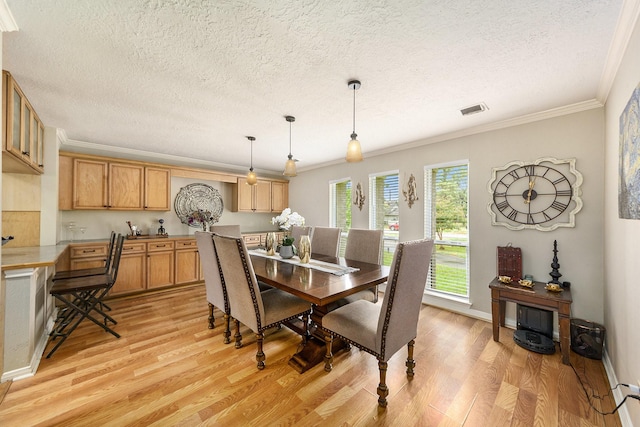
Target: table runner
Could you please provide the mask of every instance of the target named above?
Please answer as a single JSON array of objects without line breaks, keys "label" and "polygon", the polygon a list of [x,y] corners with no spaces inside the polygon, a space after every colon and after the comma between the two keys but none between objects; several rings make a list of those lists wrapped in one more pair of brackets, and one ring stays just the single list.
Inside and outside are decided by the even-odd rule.
[{"label": "table runner", "polygon": [[340,276],[346,274],[359,271],[359,268],[350,267],[326,262],[313,259],[310,259],[309,263],[305,264],[300,263],[299,257],[295,256],[289,259],[285,259],[276,254],[271,256],[267,254],[265,249],[253,249],[248,251],[251,255],[255,255],[280,261],[285,263],[294,264]]}]

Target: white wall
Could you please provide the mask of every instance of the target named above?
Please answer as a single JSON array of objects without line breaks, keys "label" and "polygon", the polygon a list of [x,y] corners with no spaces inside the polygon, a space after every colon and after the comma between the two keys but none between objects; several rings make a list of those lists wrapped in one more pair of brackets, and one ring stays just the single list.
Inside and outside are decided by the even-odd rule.
[{"label": "white wall", "polygon": [[[400,241],[423,237],[424,207],[423,166],[463,159],[469,159],[470,223],[470,307],[463,305],[452,308],[458,311],[490,320],[491,305],[488,284],[496,274],[496,247],[511,243],[523,250],[523,270],[539,281],[550,280],[553,240],[558,240],[561,279],[572,282],[573,301],[572,316],[600,323],[604,322],[603,299],[603,200],[604,112],[602,107],[559,117],[455,139],[374,157],[366,157],[363,162],[355,164],[342,163],[301,173],[290,181],[290,207],[306,217],[308,225],[329,225],[329,180],[350,177],[354,184],[361,182],[368,195],[368,174],[398,169],[401,177],[413,173],[417,179],[420,200],[411,208],[402,200],[400,204]],[[533,161],[540,157],[577,158],[576,167],[584,175],[583,196],[584,208],[576,215],[576,228],[560,228],[551,232],[532,230],[512,231],[500,226],[492,226],[486,207],[491,198],[485,187],[491,176],[491,169],[514,160]],[[352,209],[353,227],[368,228],[368,209],[366,204],[362,211]],[[366,130],[362,130],[362,144],[366,151]],[[513,319],[514,308],[510,307],[507,315]]]},{"label": "white wall", "polygon": [[[633,34],[617,74],[605,107],[606,129],[604,213],[605,217],[604,251],[605,261],[605,309],[606,343],[607,353],[619,382],[637,384],[640,379],[640,283],[638,279],[640,275],[639,263],[640,257],[640,220],[618,219],[618,180],[619,118],[633,91],[640,83],[640,25],[636,24]],[[634,425],[640,425],[640,405],[635,400],[625,404]]]}]

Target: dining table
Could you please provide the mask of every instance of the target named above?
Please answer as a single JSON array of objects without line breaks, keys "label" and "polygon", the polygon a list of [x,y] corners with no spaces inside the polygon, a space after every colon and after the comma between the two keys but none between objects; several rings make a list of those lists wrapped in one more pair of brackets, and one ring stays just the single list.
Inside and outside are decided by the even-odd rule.
[{"label": "dining table", "polygon": [[[264,250],[250,250],[250,256],[254,271],[258,280],[308,301],[312,306],[311,321],[309,327],[309,335],[289,361],[289,365],[301,373],[322,362],[326,353],[326,346],[323,333],[321,329],[322,318],[340,299],[386,282],[389,274],[389,267],[352,260],[341,257],[334,257],[318,254],[313,254],[308,264],[302,264],[297,257],[290,259],[283,259],[277,254],[268,256]],[[348,345],[339,339],[334,339],[332,351],[337,351]],[[301,334],[304,330],[303,325],[293,323],[287,326]]]}]

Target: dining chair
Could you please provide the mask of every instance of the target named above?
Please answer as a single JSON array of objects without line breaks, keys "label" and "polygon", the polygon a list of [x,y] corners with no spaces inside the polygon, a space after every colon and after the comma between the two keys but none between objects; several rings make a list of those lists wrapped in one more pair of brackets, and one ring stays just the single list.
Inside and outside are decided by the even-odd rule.
[{"label": "dining chair", "polygon": [[111,231],[108,248],[106,254],[105,265],[101,267],[89,268],[74,270],[67,270],[57,271],[53,276],[51,280],[56,281],[58,280],[96,275],[101,275],[108,272],[112,262],[114,253],[116,236],[115,231]]},{"label": "dining chair", "polygon": [[[96,275],[58,280],[54,282],[50,290],[52,296],[62,303],[60,313],[50,334],[51,342],[60,336],[61,338],[46,356],[47,359],[58,349],[84,319],[88,319],[119,339],[120,335],[108,326],[108,321],[115,325],[117,321],[103,311],[101,307],[102,301],[116,282],[125,236],[119,234],[116,238],[114,256],[109,271],[102,275]],[[104,321],[98,320],[95,316],[94,312],[102,316]]]},{"label": "dining chair", "polygon": [[[240,225],[210,225],[210,231],[217,234],[239,238],[243,236],[240,229]],[[267,290],[272,288],[271,286],[259,281],[259,287],[261,291]],[[212,308],[210,305],[210,319],[212,319]]]},{"label": "dining chair", "polygon": [[313,230],[311,242],[312,248],[312,253],[325,255],[334,257],[338,256],[339,247],[341,231],[341,228],[329,227],[314,227]]},{"label": "dining chair", "polygon": [[386,384],[387,361],[406,344],[408,351],[406,371],[408,377],[413,379],[415,363],[413,356],[418,320],[433,247],[433,240],[424,239],[397,244],[390,271],[387,287],[382,301],[375,303],[365,300],[359,300],[330,312],[323,317],[321,327],[324,333],[326,346],[325,371],[330,372],[333,364],[332,343],[334,336],[376,357],[378,361],[380,380],[377,390],[379,406],[384,408],[387,404],[388,388]]},{"label": "dining chair", "polygon": [[240,225],[211,225],[209,229],[211,232],[222,235],[234,237],[242,237]]},{"label": "dining chair", "polygon": [[230,310],[227,296],[220,277],[220,271],[215,252],[213,241],[213,232],[197,231],[195,235],[202,270],[204,278],[206,295],[209,309],[208,328],[211,329],[215,328],[214,306],[223,312],[223,316],[225,324],[225,329],[223,333],[223,342],[226,344],[230,343]]},{"label": "dining chair", "polygon": [[[348,233],[344,256],[346,259],[380,265],[382,260],[383,246],[383,230],[358,229],[352,228]],[[347,297],[338,302],[352,302],[362,298],[374,302],[378,301],[378,285],[366,290],[361,291],[353,295]]]},{"label": "dining chair", "polygon": [[300,237],[306,235],[311,237],[312,233],[312,227],[308,226],[292,226],[290,232],[291,230],[291,235],[294,239],[294,240],[293,244],[297,247],[300,241]]},{"label": "dining chair", "polygon": [[[304,326],[303,343],[308,335],[308,317],[311,310],[310,303],[296,296],[276,288],[260,292],[252,263],[243,239],[214,234],[213,238],[216,254],[220,267],[222,285],[226,289],[231,311],[231,315],[236,321],[237,337],[239,333],[239,322],[243,323],[256,334],[257,344],[256,360],[258,369],[262,370],[265,366],[265,356],[263,349],[264,331],[270,328],[281,325],[285,322],[302,316]],[[242,342],[236,342],[236,347],[241,346]]]}]

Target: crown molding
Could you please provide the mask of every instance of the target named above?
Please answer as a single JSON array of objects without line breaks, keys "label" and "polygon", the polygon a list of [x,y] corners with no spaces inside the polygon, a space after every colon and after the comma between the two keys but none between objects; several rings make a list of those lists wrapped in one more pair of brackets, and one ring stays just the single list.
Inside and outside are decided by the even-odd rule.
[{"label": "crown molding", "polygon": [[[365,158],[388,154],[418,147],[487,132],[535,122],[603,107],[602,103],[595,99],[547,110],[514,118],[473,127],[454,132],[438,135],[423,139],[378,150],[362,153]],[[335,160],[298,169],[299,172],[303,172],[339,164],[344,163],[344,158]]]},{"label": "crown molding", "polygon": [[0,32],[5,32],[18,31],[19,29],[17,24],[5,0],[0,0]]},{"label": "crown molding", "polygon": [[605,104],[611,89],[617,73],[629,43],[633,32],[640,16],[640,0],[624,0],[621,9],[619,17],[611,43],[596,95],[596,99]]},{"label": "crown molding", "polygon": [[[88,142],[68,139],[64,130],[58,129],[58,136],[60,143],[60,150],[68,152],[74,152],[109,157],[123,158],[123,159],[161,163],[176,166],[205,168],[232,173],[239,173],[243,174],[247,172],[248,167],[179,156],[150,152],[128,148],[111,146]],[[267,176],[275,176],[279,173],[275,171],[253,168],[258,173]]]}]

